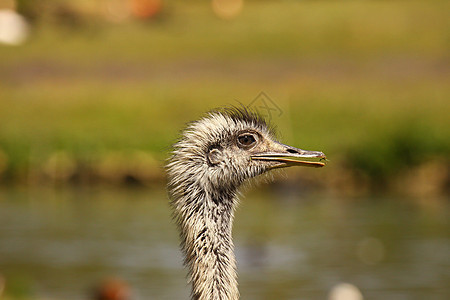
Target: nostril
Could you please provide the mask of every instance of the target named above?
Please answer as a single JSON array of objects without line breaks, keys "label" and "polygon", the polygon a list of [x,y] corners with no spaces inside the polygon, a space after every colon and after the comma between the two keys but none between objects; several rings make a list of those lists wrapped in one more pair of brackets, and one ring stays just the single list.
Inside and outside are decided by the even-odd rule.
[{"label": "nostril", "polygon": [[299,152],[293,149],[287,149],[287,152],[295,154],[298,154]]}]

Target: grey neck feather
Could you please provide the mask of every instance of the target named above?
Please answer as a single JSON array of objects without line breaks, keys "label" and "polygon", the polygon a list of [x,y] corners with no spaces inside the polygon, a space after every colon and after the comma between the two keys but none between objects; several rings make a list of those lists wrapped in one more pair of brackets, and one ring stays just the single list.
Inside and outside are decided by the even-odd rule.
[{"label": "grey neck feather", "polygon": [[183,197],[175,200],[173,204],[182,210],[175,209],[177,219],[181,234],[182,248],[185,258],[185,263],[188,267],[192,289],[192,299],[220,299],[224,300],[239,299],[239,294],[237,284],[236,264],[232,239],[232,224],[234,216],[234,211],[237,201],[236,192],[231,190],[223,191],[219,194],[211,194],[197,186],[187,186]]}]

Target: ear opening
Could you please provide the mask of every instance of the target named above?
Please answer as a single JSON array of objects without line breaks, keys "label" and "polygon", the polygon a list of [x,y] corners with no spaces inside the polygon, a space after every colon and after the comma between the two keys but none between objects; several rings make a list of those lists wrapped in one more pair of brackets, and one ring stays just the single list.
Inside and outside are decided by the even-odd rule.
[{"label": "ear opening", "polygon": [[216,148],[212,148],[214,149],[210,149],[207,155],[208,161],[210,165],[216,165],[223,161],[223,158],[222,151]]}]

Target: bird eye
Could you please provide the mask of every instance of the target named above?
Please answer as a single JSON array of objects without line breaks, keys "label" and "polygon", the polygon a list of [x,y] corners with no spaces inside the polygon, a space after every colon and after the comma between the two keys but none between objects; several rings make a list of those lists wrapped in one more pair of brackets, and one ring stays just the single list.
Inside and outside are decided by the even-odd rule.
[{"label": "bird eye", "polygon": [[246,133],[239,136],[238,137],[238,145],[242,148],[249,148],[255,144],[256,143],[256,139],[254,135]]}]

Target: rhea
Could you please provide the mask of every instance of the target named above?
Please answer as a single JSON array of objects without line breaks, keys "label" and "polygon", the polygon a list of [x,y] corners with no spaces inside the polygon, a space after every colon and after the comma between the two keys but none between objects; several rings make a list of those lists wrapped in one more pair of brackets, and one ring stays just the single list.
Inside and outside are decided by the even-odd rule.
[{"label": "rhea", "polygon": [[178,226],[181,239],[181,248],[192,288],[191,299],[208,300],[227,300],[239,298],[235,257],[232,239],[232,227],[235,209],[238,202],[238,195],[240,186],[249,179],[275,169],[293,166],[305,166],[322,167],[325,156],[323,152],[303,150],[282,144],[276,140],[273,128],[259,115],[244,108],[225,108],[210,112],[199,120],[189,124],[175,145],[167,166],[169,198],[174,218]]}]

